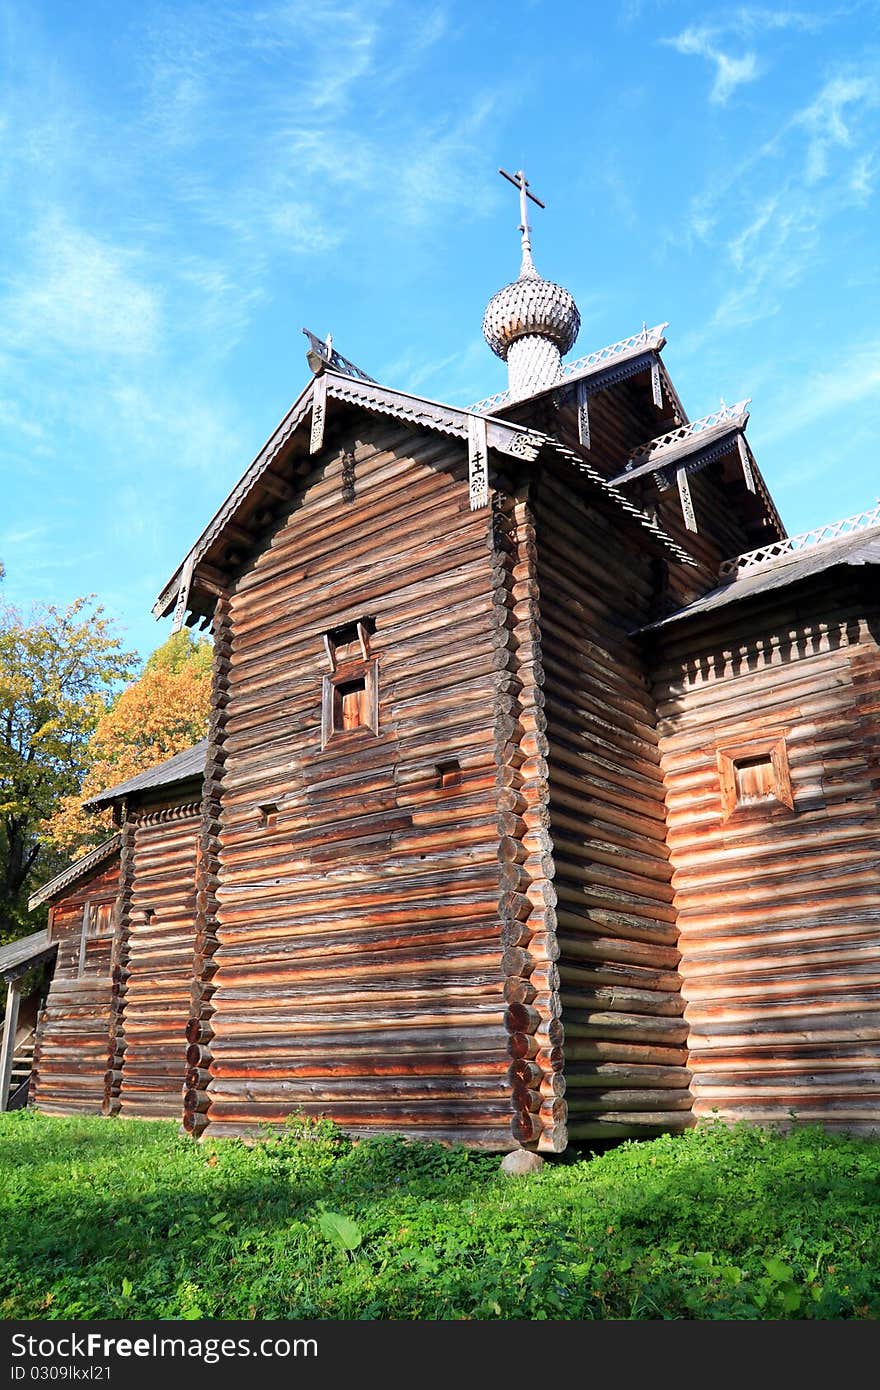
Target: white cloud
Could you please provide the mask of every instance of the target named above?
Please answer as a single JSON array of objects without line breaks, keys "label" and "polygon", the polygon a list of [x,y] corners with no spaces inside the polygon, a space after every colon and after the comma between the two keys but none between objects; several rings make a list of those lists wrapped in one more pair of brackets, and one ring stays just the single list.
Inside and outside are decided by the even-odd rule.
[{"label": "white cloud", "polygon": [[32,236],[27,266],[11,277],[6,294],[0,300],[0,320],[8,343],[22,350],[33,350],[113,357],[143,354],[155,348],[161,323],[161,303],[157,290],[134,274],[138,255],[70,223],[64,213],[55,209],[45,215]]},{"label": "white cloud", "polygon": [[759,76],[760,70],[756,54],[749,51],[738,56],[724,51],[717,43],[717,31],[709,28],[688,27],[675,37],[662,41],[683,54],[703,57],[715,66],[715,74],[709,98],[715,104],[725,105],[737,87],[753,81]]},{"label": "white cloud", "polygon": [[827,6],[820,12],[755,6],[745,6],[730,12],[725,25],[732,31],[747,37],[757,32],[792,29],[808,32],[817,32],[835,19],[838,12]]},{"label": "white cloud", "polygon": [[[875,400],[880,407],[880,336],[855,344],[843,353],[839,353],[834,366],[820,369],[807,376],[798,392],[796,403],[788,409],[777,410],[768,416],[773,422],[762,431],[762,447],[806,430],[822,419],[841,415],[847,408]],[[845,423],[841,422],[846,436]]]},{"label": "white cloud", "polygon": [[775,131],[762,131],[760,142],[737,161],[720,167],[706,188],[691,200],[685,219],[685,237],[718,247],[731,270],[708,329],[689,338],[690,351],[699,349],[713,329],[747,325],[778,313],[789,290],[822,261],[828,224],[846,210],[863,207],[873,198],[880,161],[876,154],[880,100],[880,71],[870,55],[858,68],[835,72],[821,83],[810,100],[780,122]]},{"label": "white cloud", "polygon": [[866,110],[876,106],[880,97],[876,75],[838,76],[827,82],[818,93],[814,101],[796,117],[796,122],[808,132],[809,138],[806,156],[806,178],[809,183],[815,183],[828,174],[830,152],[836,148],[849,148],[854,140],[857,123]]},{"label": "white cloud", "polygon": [[868,202],[873,193],[880,163],[874,154],[870,153],[859,157],[852,166],[849,184],[851,190],[859,204],[864,204]]}]

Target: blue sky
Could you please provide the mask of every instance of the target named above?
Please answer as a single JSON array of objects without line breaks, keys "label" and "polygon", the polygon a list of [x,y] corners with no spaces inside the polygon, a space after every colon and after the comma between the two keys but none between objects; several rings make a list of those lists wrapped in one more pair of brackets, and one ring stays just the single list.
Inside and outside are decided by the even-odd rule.
[{"label": "blue sky", "polygon": [[24,606],[96,592],[131,646],[146,655],[170,630],[149,615],[156,594],[308,378],[301,327],[333,332],[335,346],[382,382],[463,405],[505,385],[505,369],[481,341],[483,305],[518,270],[517,196],[496,171],[523,167],[548,210],[535,210],[533,245],[537,268],[574,292],[583,322],[574,357],[668,319],[667,364],[691,417],[751,396],[750,442],[792,533],[868,507],[880,493],[880,3],[751,5],[629,1],[619,3],[293,0],[255,4],[0,0],[0,556],[7,567],[0,598]]}]

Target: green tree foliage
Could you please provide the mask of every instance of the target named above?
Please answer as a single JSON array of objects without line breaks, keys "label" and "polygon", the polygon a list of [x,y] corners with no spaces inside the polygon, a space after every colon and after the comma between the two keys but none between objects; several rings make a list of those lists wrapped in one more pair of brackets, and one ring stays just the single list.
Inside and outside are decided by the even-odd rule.
[{"label": "green tree foliage", "polygon": [[155,672],[166,672],[176,676],[186,670],[198,677],[210,678],[212,664],[213,648],[210,639],[206,637],[195,637],[186,627],[173,634],[149,656],[144,666],[144,675]]},{"label": "green tree foliage", "polygon": [[0,943],[35,929],[26,907],[28,892],[60,866],[57,854],[38,837],[42,822],[54,812],[60,798],[77,790],[88,765],[88,741],[115,687],[131,676],[135,655],[124,651],[101,607],[88,595],[61,609],[51,606],[33,610],[28,617],[12,607],[0,607]]}]

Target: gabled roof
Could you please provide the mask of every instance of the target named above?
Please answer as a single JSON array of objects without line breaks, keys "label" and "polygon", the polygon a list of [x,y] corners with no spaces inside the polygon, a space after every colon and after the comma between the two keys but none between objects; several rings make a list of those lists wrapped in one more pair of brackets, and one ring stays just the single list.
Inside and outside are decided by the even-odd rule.
[{"label": "gabled roof", "polygon": [[89,809],[99,808],[127,796],[184,782],[204,775],[208,739],[203,739],[195,745],[152,767],[100,793],[82,804]]},{"label": "gabled roof", "polygon": [[8,944],[0,948],[0,977],[8,982],[23,974],[41,959],[47,958],[57,950],[57,943],[49,940],[48,930],[43,930]]},{"label": "gabled roof", "polygon": [[707,614],[745,600],[767,594],[828,571],[838,566],[855,567],[880,564],[880,523],[836,540],[826,541],[804,549],[790,549],[778,557],[757,565],[753,568],[736,571],[726,583],[669,616],[642,629],[644,633],[667,628],[684,620]]},{"label": "gabled roof", "polygon": [[[466,441],[469,437],[469,422],[478,419],[485,424],[487,446],[516,459],[534,463],[545,448],[558,453],[563,447],[549,435],[500,418],[443,404],[326,369],[312,379],[216,513],[162,591],[152,610],[157,618],[167,615],[185,592],[190,577],[223,533],[235,527],[237,515],[256,488],[267,487],[272,491],[285,486],[276,475],[271,475],[271,467],[285,445],[312,412],[318,390],[324,399],[334,399],[420,427],[434,430]],[[659,525],[626,499],[584,460],[570,450],[562,451],[568,463],[576,461],[578,470],[606,495],[610,502],[638,523],[677,558],[690,562],[690,558]]]},{"label": "gabled roof", "polygon": [[41,904],[46,903],[57,897],[82,879],[89,876],[99,867],[119,852],[122,838],[117,834],[109,838],[74,862],[45,884],[28,899],[28,910],[32,911]]},{"label": "gabled roof", "polygon": [[779,536],[785,537],[786,531],[746,438],[745,431],[749,418],[748,399],[731,406],[722,404],[721,408],[695,421],[683,424],[647,442],[633,451],[624,471],[612,480],[615,487],[624,488],[636,480],[651,477],[662,492],[677,481],[689,529],[697,529],[694,517],[687,518],[692,509],[687,482],[688,477],[737,450],[745,490],[753,495]]},{"label": "gabled roof", "polygon": [[697,454],[701,465],[710,462],[735,444],[737,436],[742,434],[748,421],[748,400],[732,406],[726,406],[699,419],[666,432],[634,450],[624,472],[613,480],[617,487],[635,479],[679,464],[686,459],[691,462]]}]

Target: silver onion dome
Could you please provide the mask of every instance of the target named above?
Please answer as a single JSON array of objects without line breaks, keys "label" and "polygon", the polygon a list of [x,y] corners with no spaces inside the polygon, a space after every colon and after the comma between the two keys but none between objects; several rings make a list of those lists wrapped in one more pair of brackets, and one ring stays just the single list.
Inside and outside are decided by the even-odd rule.
[{"label": "silver onion dome", "polygon": [[525,337],[539,337],[554,343],[561,354],[567,353],[575,343],[580,327],[580,315],[572,295],[563,287],[541,277],[526,253],[519,277],[498,291],[489,301],[483,317],[482,330],[484,337],[492,351],[503,360],[507,359],[510,346],[518,339]]}]

